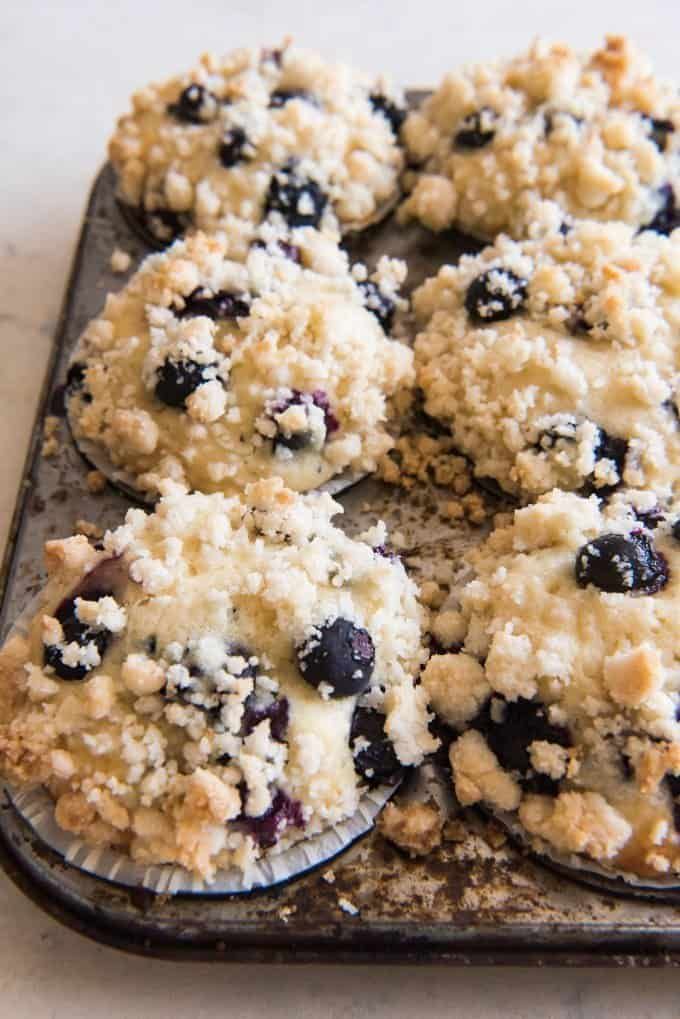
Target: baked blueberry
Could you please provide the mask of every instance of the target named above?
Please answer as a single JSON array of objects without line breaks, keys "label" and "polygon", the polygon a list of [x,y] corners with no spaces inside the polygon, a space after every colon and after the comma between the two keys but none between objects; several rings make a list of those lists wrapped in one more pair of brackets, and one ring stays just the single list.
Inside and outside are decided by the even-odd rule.
[{"label": "baked blueberry", "polygon": [[317,182],[313,180],[300,177],[295,173],[292,167],[286,167],[272,176],[265,201],[265,213],[279,212],[290,227],[312,226],[317,227],[321,220],[328,201]]},{"label": "baked blueberry", "polygon": [[207,369],[213,366],[199,364],[190,360],[174,361],[168,358],[158,370],[156,386],[154,391],[157,398],[169,407],[184,408],[186,404],[186,400],[200,385],[207,381]]},{"label": "baked blueberry", "polygon": [[493,140],[495,133],[494,123],[498,119],[496,114],[490,107],[484,107],[470,114],[463,119],[454,139],[455,145],[460,148],[475,149],[481,148],[487,145]]},{"label": "baked blueberry", "polygon": [[309,102],[313,105],[319,105],[315,96],[307,90],[299,88],[293,88],[291,89],[278,89],[273,92],[270,97],[269,107],[275,109],[280,108],[287,104],[291,100],[298,99]]},{"label": "baked blueberry", "polygon": [[92,395],[86,390],[85,382],[87,365],[81,361],[76,361],[71,364],[67,372],[65,387],[67,397],[73,396],[76,392],[80,392],[82,400],[87,403],[92,402]]},{"label": "baked blueberry", "polygon": [[365,307],[374,315],[385,332],[389,333],[392,326],[396,309],[395,302],[381,291],[375,282],[366,279],[358,284],[362,293]]},{"label": "baked blueberry", "polygon": [[[323,413],[326,437],[339,429],[339,423],[331,409],[327,394],[321,390],[317,390],[310,394],[305,394],[299,391],[295,390],[289,399],[278,403],[272,408],[272,414],[279,415],[292,406],[314,406],[320,409]],[[314,435],[311,427],[302,429],[298,431],[286,431],[277,423],[277,431],[274,437],[274,449],[281,446],[293,451],[297,451],[308,447],[313,440]]]},{"label": "baked blueberry", "polygon": [[672,530],[672,534],[676,541],[680,541],[680,517],[673,522],[671,530]]},{"label": "baked blueberry", "polygon": [[400,778],[404,770],[396,755],[393,745],[384,731],[384,715],[378,711],[371,708],[358,706],[353,714],[350,732],[350,747],[353,753],[355,771],[372,787],[384,783],[391,783]]},{"label": "baked blueberry", "polygon": [[[76,614],[75,600],[78,595],[63,600],[55,612],[55,617],[62,626],[63,639],[60,645],[47,645],[44,650],[44,659],[45,665],[51,666],[60,679],[71,681],[84,679],[95,666],[86,664],[69,665],[65,663],[63,645],[74,643],[83,648],[90,644],[95,646],[101,660],[105,652],[111,636],[110,631],[103,628],[94,628],[80,621]],[[88,595],[89,600],[97,600],[111,592],[93,590]]]},{"label": "baked blueberry", "polygon": [[648,125],[650,138],[661,152],[665,151],[669,135],[675,131],[675,126],[672,120],[665,118],[656,118],[643,115]]},{"label": "baked blueberry", "polygon": [[215,117],[218,105],[218,99],[202,85],[194,83],[186,87],[180,94],[176,102],[168,105],[168,112],[177,119],[186,123],[199,124],[207,123]]},{"label": "baked blueberry", "polygon": [[[286,241],[280,240],[276,240],[272,244],[278,252],[284,257],[298,265],[302,265],[302,253],[299,247]],[[252,247],[258,249],[271,250],[271,246],[259,239],[253,242]]]},{"label": "baked blueberry", "polygon": [[371,105],[375,111],[380,113],[386,118],[390,125],[394,134],[398,137],[402,125],[406,117],[406,110],[398,105],[383,94],[377,93],[373,93],[368,97]]},{"label": "baked blueberry", "polygon": [[676,832],[680,833],[680,777],[669,772],[665,776],[664,780],[666,784],[673,803],[673,819]]},{"label": "baked blueberry", "polygon": [[488,270],[475,278],[468,287],[464,301],[466,310],[473,321],[483,324],[506,320],[521,311],[526,301],[528,282],[507,269],[499,267]]},{"label": "baked blueberry", "polygon": [[664,557],[657,551],[651,538],[641,531],[634,531],[629,536],[613,533],[605,533],[582,546],[576,555],[575,574],[578,585],[586,588],[590,583],[604,592],[618,593],[654,594],[665,586],[669,578],[668,565]]},{"label": "baked blueberry", "polygon": [[226,132],[219,146],[218,151],[219,159],[222,166],[228,169],[249,158],[245,153],[246,146],[250,144],[245,131],[240,127],[233,127]]},{"label": "baked blueberry", "polygon": [[175,313],[181,318],[197,316],[204,316],[214,320],[223,319],[234,319],[248,316],[250,309],[250,303],[247,295],[222,290],[212,294],[203,287],[198,287],[184,299],[184,306]]},{"label": "baked blueberry", "polygon": [[305,680],[317,688],[323,684],[335,699],[355,695],[364,691],[370,683],[375,661],[375,652],[372,638],[366,630],[343,618],[339,617],[328,621],[313,630],[309,637],[296,649],[299,668]]},{"label": "baked blueberry", "polygon": [[659,506],[655,506],[648,510],[641,510],[633,507],[634,516],[649,530],[655,530],[665,519],[665,515]]},{"label": "baked blueberry", "polygon": [[181,237],[189,224],[188,216],[166,208],[157,208],[152,210],[146,209],[140,209],[136,211],[136,218],[142,233],[148,235],[153,243],[166,245]]},{"label": "baked blueberry", "polygon": [[292,827],[304,829],[305,823],[301,804],[287,796],[283,791],[277,790],[271,805],[267,811],[258,818],[243,817],[240,823],[246,831],[251,834],[261,848],[269,848],[277,843],[287,828]]},{"label": "baked blueberry", "polygon": [[565,748],[572,746],[572,740],[567,728],[550,723],[546,706],[537,699],[518,698],[514,701],[506,701],[496,696],[488,700],[471,725],[483,734],[489,747],[505,770],[516,773],[525,790],[553,796],[557,791],[557,782],[546,775],[535,771],[532,766],[530,751],[533,742],[544,741]]},{"label": "baked blueberry", "polygon": [[285,742],[289,719],[289,702],[285,697],[274,699],[267,703],[257,700],[259,699],[252,693],[245,701],[242,723],[242,735],[248,735],[262,720],[269,719],[272,738],[280,742]]},{"label": "baked blueberry", "polygon": [[680,210],[677,208],[673,186],[669,183],[662,186],[659,190],[661,202],[659,209],[653,218],[646,226],[642,227],[640,231],[650,230],[663,235],[669,235],[676,227],[680,226]]}]

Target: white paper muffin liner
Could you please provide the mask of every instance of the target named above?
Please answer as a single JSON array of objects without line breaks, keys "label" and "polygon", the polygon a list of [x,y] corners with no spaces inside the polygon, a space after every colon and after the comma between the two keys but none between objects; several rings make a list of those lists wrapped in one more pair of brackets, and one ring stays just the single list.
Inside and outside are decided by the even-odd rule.
[{"label": "white paper muffin liner", "polygon": [[232,895],[267,889],[301,876],[306,872],[330,861],[371,829],[379,812],[395,790],[397,786],[381,786],[366,792],[361,798],[358,809],[350,818],[312,837],[300,841],[278,853],[269,851],[254,864],[246,876],[236,868],[218,871],[214,881],[209,884],[179,865],[145,865],[136,862],[123,852],[105,847],[94,847],[60,828],[55,819],[54,802],[48,792],[39,786],[21,790],[5,784],[5,790],[13,807],[28,824],[37,837],[62,856],[67,863],[87,873],[117,884],[146,889],[161,894]]}]

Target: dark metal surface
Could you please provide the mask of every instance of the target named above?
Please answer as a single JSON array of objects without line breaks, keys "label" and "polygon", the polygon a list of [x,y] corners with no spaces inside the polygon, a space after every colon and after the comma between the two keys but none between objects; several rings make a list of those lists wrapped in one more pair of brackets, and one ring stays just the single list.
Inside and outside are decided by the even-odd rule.
[{"label": "dark metal surface", "polygon": [[[392,960],[448,964],[493,963],[652,965],[680,963],[680,909],[674,905],[618,899],[581,886],[542,867],[501,839],[493,824],[473,818],[462,841],[447,841],[439,851],[418,862],[403,857],[374,832],[326,868],[283,887],[247,898],[161,896],[108,883],[73,868],[40,842],[10,806],[0,807],[0,864],[12,880],[44,910],[82,933],[110,945],[143,954],[184,959],[369,962]],[[0,617],[0,637],[42,582],[39,553],[46,538],[71,533],[79,517],[106,527],[119,523],[130,501],[111,487],[98,497],[89,493],[85,481],[88,468],[71,443],[65,424],[60,427],[61,452],[51,460],[39,456],[45,414],[61,411],[59,396],[69,352],[86,322],[100,307],[107,290],[120,289],[124,279],[109,272],[109,256],[116,244],[133,255],[133,266],[147,252],[116,209],[111,168],[105,168],[95,182],[53,351],[0,582],[4,597]],[[443,559],[478,536],[461,534],[449,545],[447,526],[433,511],[427,493],[418,493],[410,500],[368,480],[343,496],[349,529],[353,530],[352,516],[367,499],[375,516],[386,516],[391,524],[432,517],[417,554]],[[409,255],[412,286],[441,261],[457,259],[464,245],[453,234],[434,238],[415,227],[402,231],[389,222],[348,243],[354,254],[370,262],[382,253]],[[357,916],[348,915],[340,905],[345,898],[358,908]]]}]

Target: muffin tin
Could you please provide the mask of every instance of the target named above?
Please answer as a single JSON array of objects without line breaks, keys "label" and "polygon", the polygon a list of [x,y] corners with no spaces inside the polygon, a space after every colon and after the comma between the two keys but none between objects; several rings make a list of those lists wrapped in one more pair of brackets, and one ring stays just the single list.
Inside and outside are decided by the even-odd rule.
[{"label": "muffin tin", "polygon": [[[592,887],[561,876],[558,864],[547,869],[513,846],[493,821],[471,813],[437,852],[421,860],[408,860],[373,831],[329,865],[265,893],[235,897],[156,894],[93,877],[45,846],[6,798],[0,811],[0,863],[10,878],[47,912],[91,938],[132,951],[164,957],[264,961],[385,961],[610,964],[680,962],[680,893],[666,891],[643,901],[619,882],[581,875]],[[68,358],[83,327],[99,308],[107,291],[119,289],[125,277],[111,273],[109,258],[116,245],[132,255],[131,272],[148,250],[116,203],[113,170],[107,165],[99,174],[90,197],[32,437],[0,581],[0,638],[42,585],[42,546],[47,539],[73,532],[77,519],[94,520],[101,528],[117,524],[130,504],[123,494],[108,486],[100,495],[89,492],[85,479],[89,468],[72,443],[63,414],[63,384]],[[407,494],[367,478],[338,496],[345,510],[341,525],[354,534],[382,517],[398,540],[398,550],[416,578],[425,579],[485,536],[486,528],[446,522],[438,510],[449,495],[425,485]],[[476,246],[470,240],[451,233],[434,236],[416,226],[401,229],[390,219],[347,242],[352,257],[373,265],[381,253],[409,258],[409,290],[445,262]],[[46,416],[58,416],[58,452],[48,459],[41,455]]]}]

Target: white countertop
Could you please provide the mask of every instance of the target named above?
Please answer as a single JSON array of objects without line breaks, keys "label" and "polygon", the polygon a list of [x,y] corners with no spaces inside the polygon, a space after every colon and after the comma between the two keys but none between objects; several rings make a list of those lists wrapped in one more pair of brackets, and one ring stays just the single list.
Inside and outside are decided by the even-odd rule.
[{"label": "white countertop", "polygon": [[[134,87],[188,66],[201,51],[277,40],[287,34],[332,56],[387,70],[408,85],[432,84],[447,67],[462,61],[512,53],[538,33],[589,48],[607,31],[628,33],[653,56],[660,71],[670,76],[677,69],[680,10],[679,0],[488,0],[482,3],[423,0],[415,5],[401,0],[341,0],[333,4],[319,0],[237,3],[122,0],[111,4],[24,1],[4,4],[0,16],[0,136],[3,140],[0,234],[0,323],[3,353],[0,374],[0,548],[7,532],[37,398],[89,186],[104,157],[107,135]],[[185,966],[130,958],[88,942],[45,917],[0,876],[0,1016],[100,1019],[104,1016],[172,1019],[189,1013],[194,1019],[232,1014],[273,1019],[297,1013],[301,1017],[445,1016],[568,1019],[599,1015],[662,1019],[679,1016],[680,973],[655,971],[473,970],[303,967]]]}]

